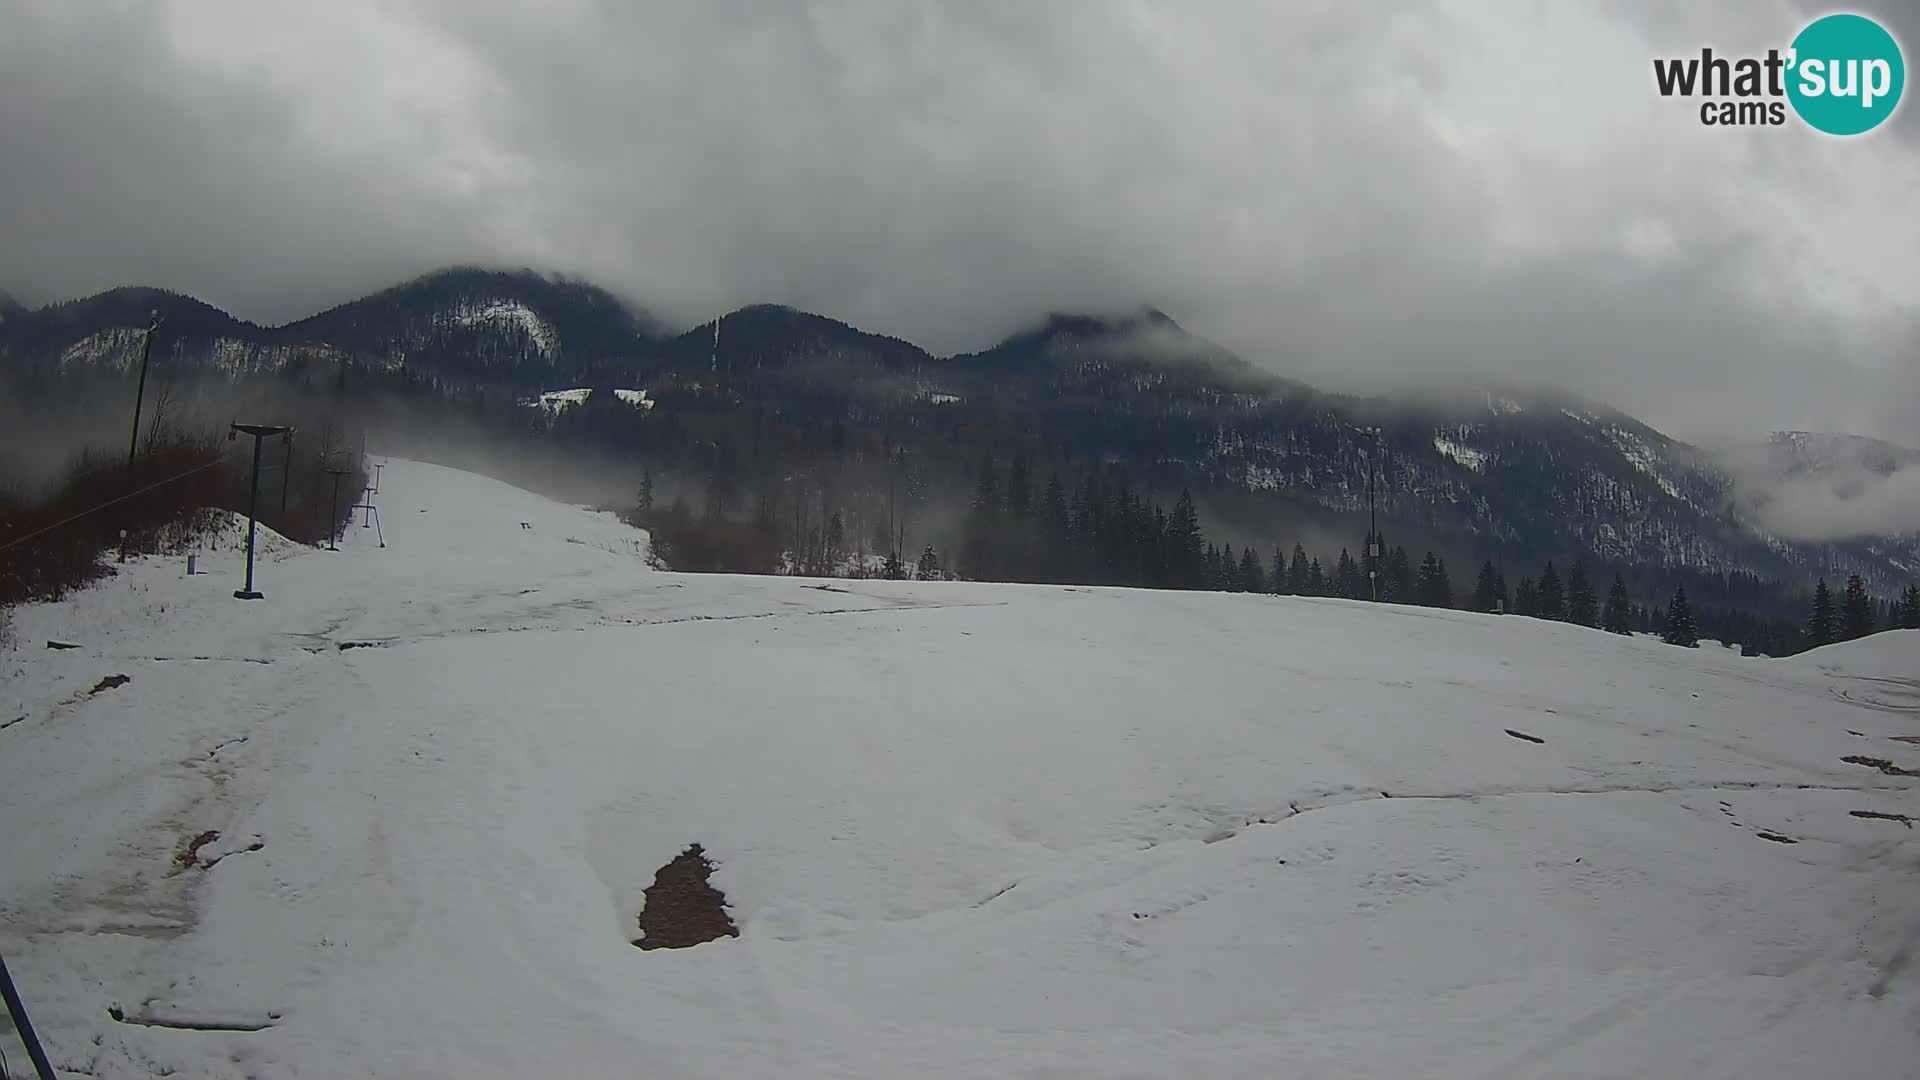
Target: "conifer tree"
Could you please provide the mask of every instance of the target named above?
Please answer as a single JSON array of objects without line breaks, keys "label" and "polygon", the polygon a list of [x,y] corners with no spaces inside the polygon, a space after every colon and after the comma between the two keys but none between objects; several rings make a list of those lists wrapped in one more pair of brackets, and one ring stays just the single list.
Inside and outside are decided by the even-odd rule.
[{"label": "conifer tree", "polygon": [[1899,624],[1902,628],[1920,630],[1920,586],[1911,585],[1903,592],[1899,612]]},{"label": "conifer tree", "polygon": [[1823,577],[1818,581],[1813,598],[1810,614],[1804,629],[1804,635],[1809,646],[1815,647],[1831,643],[1837,639],[1838,627],[1837,615],[1831,592]]},{"label": "conifer tree", "polygon": [[1049,532],[1057,537],[1065,534],[1067,522],[1067,501],[1058,471],[1051,472],[1042,497],[1041,514],[1048,524]]},{"label": "conifer tree", "polygon": [[1029,467],[1024,454],[1016,454],[1011,463],[1007,486],[1006,505],[1009,512],[1014,515],[1024,517],[1031,512],[1031,484]]},{"label": "conifer tree", "polygon": [[1240,564],[1239,577],[1239,586],[1241,591],[1252,592],[1266,592],[1263,568],[1260,560],[1253,546],[1249,544],[1243,552]]},{"label": "conifer tree", "polygon": [[1310,561],[1307,573],[1306,595],[1321,596],[1326,594],[1326,579],[1321,565],[1317,557]]},{"label": "conifer tree", "polygon": [[1588,578],[1584,562],[1577,559],[1570,569],[1567,596],[1567,620],[1581,626],[1595,626],[1598,620],[1598,608],[1596,595]]},{"label": "conifer tree", "polygon": [[1849,576],[1841,607],[1839,634],[1839,640],[1851,640],[1867,636],[1873,632],[1874,623],[1872,602],[1862,578],[1857,573]]},{"label": "conifer tree", "polygon": [[1287,564],[1281,548],[1276,547],[1273,553],[1270,575],[1269,586],[1272,592],[1279,595],[1284,595],[1289,593]]},{"label": "conifer tree", "polygon": [[1414,568],[1404,546],[1395,546],[1388,556],[1381,597],[1388,602],[1401,603],[1412,603],[1415,599],[1416,577]]},{"label": "conifer tree", "polygon": [[1552,561],[1548,561],[1536,584],[1532,614],[1544,619],[1562,620],[1566,617],[1565,596],[1558,574]]},{"label": "conifer tree", "polygon": [[1428,551],[1420,564],[1416,586],[1416,602],[1424,606],[1450,608],[1453,602],[1451,585],[1443,562],[1433,552]]},{"label": "conifer tree", "polygon": [[1302,545],[1295,543],[1288,572],[1288,592],[1297,595],[1310,595],[1307,590],[1308,558]]},{"label": "conifer tree", "polygon": [[1473,599],[1473,609],[1487,614],[1496,610],[1497,571],[1490,559],[1484,562],[1477,579]]},{"label": "conifer tree", "polygon": [[981,515],[992,515],[1000,506],[996,467],[993,457],[990,453],[983,456],[977,477],[972,507],[975,513]]},{"label": "conifer tree", "polygon": [[885,560],[883,568],[883,573],[886,578],[892,580],[899,580],[905,578],[905,567],[897,551],[890,551]]},{"label": "conifer tree", "polygon": [[1364,594],[1363,580],[1357,563],[1344,546],[1336,563],[1334,594],[1348,599],[1362,598]]},{"label": "conifer tree", "polygon": [[1523,577],[1514,590],[1512,611],[1516,614],[1523,615],[1535,615],[1536,588],[1533,579],[1529,577]]},{"label": "conifer tree", "polygon": [[1496,610],[1510,610],[1509,594],[1503,571],[1496,570],[1495,577]]},{"label": "conifer tree", "polygon": [[1069,538],[1069,517],[1065,494],[1057,471],[1051,475],[1043,496],[1042,513],[1046,537],[1053,548],[1052,561],[1057,563]]},{"label": "conifer tree", "polygon": [[1080,546],[1082,555],[1090,539],[1090,527],[1094,503],[1091,487],[1093,480],[1092,476],[1083,476],[1076,485],[1068,509],[1070,543]]},{"label": "conifer tree", "polygon": [[962,569],[974,580],[996,580],[1000,575],[1006,561],[1000,542],[1001,499],[995,462],[992,453],[983,454],[979,467],[962,549]]},{"label": "conifer tree", "polygon": [[1693,615],[1685,593],[1684,586],[1679,586],[1669,604],[1663,640],[1669,644],[1686,647],[1698,647],[1698,634]]},{"label": "conifer tree", "polygon": [[1601,622],[1602,628],[1611,633],[1626,635],[1632,634],[1632,604],[1622,577],[1618,573],[1610,587]]},{"label": "conifer tree", "polygon": [[1240,562],[1235,557],[1231,544],[1227,543],[1222,547],[1219,589],[1226,591],[1241,591]]},{"label": "conifer tree", "polygon": [[1202,542],[1195,506],[1189,490],[1183,489],[1169,520],[1167,541],[1171,585],[1176,588],[1204,587],[1204,564]]},{"label": "conifer tree", "polygon": [[938,559],[934,547],[929,543],[924,549],[919,558],[917,567],[919,580],[935,580],[940,576]]}]

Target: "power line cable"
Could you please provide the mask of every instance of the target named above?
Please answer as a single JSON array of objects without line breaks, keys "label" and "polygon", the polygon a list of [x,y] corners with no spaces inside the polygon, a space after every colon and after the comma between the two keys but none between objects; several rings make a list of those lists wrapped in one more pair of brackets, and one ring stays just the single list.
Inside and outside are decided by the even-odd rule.
[{"label": "power line cable", "polygon": [[4,551],[67,525],[79,519],[161,487],[223,464],[222,458],[217,459],[94,506],[53,524],[0,544],[0,551]]}]

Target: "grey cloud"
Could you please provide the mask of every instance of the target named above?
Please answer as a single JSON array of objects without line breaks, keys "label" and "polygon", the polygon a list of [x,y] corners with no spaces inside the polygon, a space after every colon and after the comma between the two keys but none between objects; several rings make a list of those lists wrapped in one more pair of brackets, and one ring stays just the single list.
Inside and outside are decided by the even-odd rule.
[{"label": "grey cloud", "polygon": [[1733,481],[1736,500],[1758,524],[1788,539],[1817,541],[1920,533],[1920,451],[1857,438],[1797,434],[1765,442],[1739,441],[1715,449],[1717,462]]},{"label": "grey cloud", "polygon": [[1798,478],[1768,488],[1756,516],[1759,523],[1779,535],[1796,540],[1825,540],[1920,533],[1920,465],[1885,476],[1849,470],[1831,476]]},{"label": "grey cloud", "polygon": [[[1545,5],[1498,14],[1378,1],[1286,9],[1267,3],[937,3],[930,0],[525,5],[486,0],[318,5],[273,19],[260,8],[145,3],[108,16],[50,0],[15,0],[0,16],[0,288],[42,301],[136,280],[176,287],[255,319],[281,321],[438,264],[469,261],[559,269],[598,281],[684,326],[748,302],[792,303],[945,352],[974,350],[1050,311],[1158,308],[1259,365],[1344,388],[1375,388],[1449,372],[1561,385],[1620,405],[1685,438],[1785,426],[1849,428],[1920,444],[1920,390],[1912,290],[1920,284],[1917,109],[1905,104],[1886,137],[1838,145],[1797,130],[1712,133],[1650,91],[1650,57],[1711,38],[1763,46],[1805,18],[1787,3]],[[1904,3],[1882,13],[1913,49],[1920,22]]]}]

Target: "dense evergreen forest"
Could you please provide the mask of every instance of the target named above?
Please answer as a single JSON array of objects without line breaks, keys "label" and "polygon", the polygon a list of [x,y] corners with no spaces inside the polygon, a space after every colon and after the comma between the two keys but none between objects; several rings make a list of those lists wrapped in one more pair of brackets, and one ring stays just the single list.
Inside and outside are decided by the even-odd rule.
[{"label": "dense evergreen forest", "polygon": [[[1094,466],[1069,479],[1053,469],[1042,480],[1022,454],[1002,466],[990,455],[982,459],[953,546],[944,551],[928,542],[910,559],[895,500],[869,542],[862,540],[832,496],[843,490],[835,480],[823,483],[817,513],[795,504],[755,497],[753,518],[738,522],[727,518],[726,501],[710,499],[701,511],[679,497],[663,508],[654,495],[649,472],[636,501],[631,520],[654,531],[657,551],[668,564],[683,569],[743,570],[865,577],[1043,582],[1336,597],[1534,617],[1624,633],[1653,633],[1674,644],[1692,646],[1702,638],[1738,644],[1750,655],[1780,656],[1890,628],[1920,629],[1920,588],[1909,586],[1898,598],[1872,598],[1858,575],[1849,578],[1844,608],[1835,611],[1824,582],[1804,601],[1750,574],[1688,574],[1670,592],[1636,598],[1626,582],[1658,577],[1624,564],[1592,568],[1580,559],[1561,569],[1552,560],[1509,585],[1506,568],[1489,559],[1480,564],[1470,588],[1456,585],[1446,559],[1429,549],[1416,560],[1404,545],[1389,543],[1384,533],[1363,533],[1360,544],[1323,557],[1299,544],[1262,550],[1209,540],[1188,490],[1167,507],[1135,488],[1123,466]],[[1804,603],[1810,613],[1805,622],[1776,613],[1786,603]]]}]

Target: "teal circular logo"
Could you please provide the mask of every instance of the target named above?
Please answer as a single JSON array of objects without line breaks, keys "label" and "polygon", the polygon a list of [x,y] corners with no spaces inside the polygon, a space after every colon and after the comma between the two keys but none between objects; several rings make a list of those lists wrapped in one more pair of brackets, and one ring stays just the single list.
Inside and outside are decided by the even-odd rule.
[{"label": "teal circular logo", "polygon": [[1797,114],[1813,128],[1831,135],[1848,136],[1864,133],[1880,125],[1895,111],[1904,87],[1904,61],[1898,42],[1874,20],[1855,14],[1833,14],[1815,20],[1800,31],[1791,44],[1788,97]]}]

